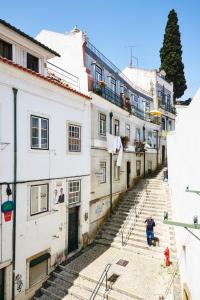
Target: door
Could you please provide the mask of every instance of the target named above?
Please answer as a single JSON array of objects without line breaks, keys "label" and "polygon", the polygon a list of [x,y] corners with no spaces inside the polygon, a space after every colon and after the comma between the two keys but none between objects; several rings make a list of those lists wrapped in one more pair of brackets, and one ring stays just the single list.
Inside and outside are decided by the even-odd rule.
[{"label": "door", "polygon": [[127,165],[127,190],[130,186],[130,178],[131,168],[131,164],[128,160]]},{"label": "door", "polygon": [[162,162],[163,166],[165,162],[165,147],[166,146],[162,145]]},{"label": "door", "polygon": [[74,207],[69,209],[68,227],[68,253],[69,253],[77,249],[78,249],[78,232],[79,214],[79,207]]},{"label": "door", "polygon": [[0,269],[0,300],[4,300],[4,269]]}]

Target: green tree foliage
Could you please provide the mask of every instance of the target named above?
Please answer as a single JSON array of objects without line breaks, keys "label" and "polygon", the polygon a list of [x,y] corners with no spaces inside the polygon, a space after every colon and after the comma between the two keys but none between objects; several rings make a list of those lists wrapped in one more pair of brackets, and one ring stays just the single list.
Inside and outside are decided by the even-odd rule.
[{"label": "green tree foliage", "polygon": [[174,9],[169,12],[168,19],[165,30],[163,45],[160,50],[160,54],[161,64],[160,68],[166,72],[166,81],[173,82],[174,86],[174,103],[176,100],[176,98],[180,98],[184,93],[187,88],[185,76],[184,71],[184,65],[182,61],[182,54],[181,37],[179,29],[178,20],[177,14]]}]

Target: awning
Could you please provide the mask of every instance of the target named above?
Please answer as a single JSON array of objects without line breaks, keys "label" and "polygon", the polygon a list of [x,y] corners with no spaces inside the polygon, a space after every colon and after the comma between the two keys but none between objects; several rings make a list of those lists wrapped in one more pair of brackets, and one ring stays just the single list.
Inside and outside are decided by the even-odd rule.
[{"label": "awning", "polygon": [[159,117],[163,114],[159,111],[157,110],[152,110],[148,113],[150,114],[157,117]]}]

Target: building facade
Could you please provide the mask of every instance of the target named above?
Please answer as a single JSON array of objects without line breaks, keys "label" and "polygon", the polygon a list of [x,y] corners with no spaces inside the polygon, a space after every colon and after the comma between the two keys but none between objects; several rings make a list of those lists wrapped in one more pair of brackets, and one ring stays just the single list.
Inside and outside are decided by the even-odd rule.
[{"label": "building facade", "polygon": [[[68,70],[80,78],[80,87],[81,91],[90,93],[92,99],[91,104],[91,187],[90,210],[90,238],[93,238],[98,228],[108,214],[110,210],[111,203],[110,198],[110,189],[112,183],[112,201],[114,206],[122,193],[132,186],[137,179],[156,169],[161,162],[160,144],[161,136],[160,123],[158,117],[152,117],[150,113],[154,106],[152,95],[147,90],[146,92],[132,83],[126,76],[93,45],[89,42],[87,36],[76,27],[71,31],[64,34],[43,30],[37,37],[38,40],[55,49],[60,53],[61,57],[56,57],[50,60],[50,62]],[[121,166],[117,166],[117,154],[113,155],[111,160],[107,147],[107,133],[120,137],[124,141],[123,150],[123,156]]]},{"label": "building facade", "polygon": [[[90,142],[90,97],[75,90],[70,82],[61,81],[47,69],[47,60],[59,54],[40,43],[1,19],[0,24],[0,163],[0,198],[1,202],[0,235],[0,298],[5,300],[16,299],[30,299],[54,268],[72,253],[87,244],[89,228],[90,170],[90,150],[88,146]],[[73,83],[78,82],[72,74]],[[70,75],[67,71],[65,77]]]},{"label": "building facade", "polygon": [[[173,217],[175,221],[193,225],[194,222],[199,223],[199,214],[200,208],[199,195],[199,171],[200,157],[199,159],[200,143],[198,137],[200,100],[200,89],[198,91],[189,105],[178,108],[179,113],[175,132],[168,135],[168,157],[169,185],[171,194],[173,214]],[[200,249],[200,236],[199,229],[189,228],[188,229],[186,224],[184,227],[179,227],[175,226],[176,239],[179,261],[179,265],[183,295],[183,299],[196,300],[200,299],[200,289],[198,285],[198,279],[200,275],[199,265],[200,261],[199,255]]]},{"label": "building facade", "polygon": [[161,127],[162,131],[161,138],[161,149],[162,163],[165,163],[167,159],[166,140],[167,133],[175,129],[175,121],[176,113],[175,106],[173,100],[173,83],[170,83],[165,80],[165,72],[163,71],[158,72],[157,70],[147,70],[139,68],[131,67],[127,67],[123,72],[130,80],[152,95],[153,99],[153,109],[161,114]]}]

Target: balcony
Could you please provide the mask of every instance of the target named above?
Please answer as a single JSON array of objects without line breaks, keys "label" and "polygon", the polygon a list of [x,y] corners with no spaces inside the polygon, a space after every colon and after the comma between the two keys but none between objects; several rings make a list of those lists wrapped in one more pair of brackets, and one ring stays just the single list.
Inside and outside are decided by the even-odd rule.
[{"label": "balcony", "polygon": [[176,114],[176,110],[174,106],[173,108],[173,106],[162,103],[161,104],[160,102],[159,107],[165,111],[167,111],[173,114]]},{"label": "balcony", "polygon": [[55,65],[49,62],[47,62],[47,71],[48,75],[47,76],[52,79],[60,83],[64,83],[68,85],[77,90],[80,90],[80,86],[79,79],[78,77]]},{"label": "balcony", "polygon": [[145,98],[152,100],[152,95],[148,92],[142,89],[141,87],[137,86],[131,81],[129,79],[126,75],[107,58],[92,44],[88,41],[87,40],[86,49],[87,54],[91,56],[95,61],[99,61],[102,66],[111,74],[113,74],[113,75],[115,79],[120,81],[120,83],[125,85],[131,92],[135,93]]},{"label": "balcony", "polygon": [[118,94],[111,89],[106,86],[104,86],[100,85],[98,81],[94,81],[93,86],[93,92],[101,96],[110,102],[122,108],[123,108],[123,103],[121,95]]}]

